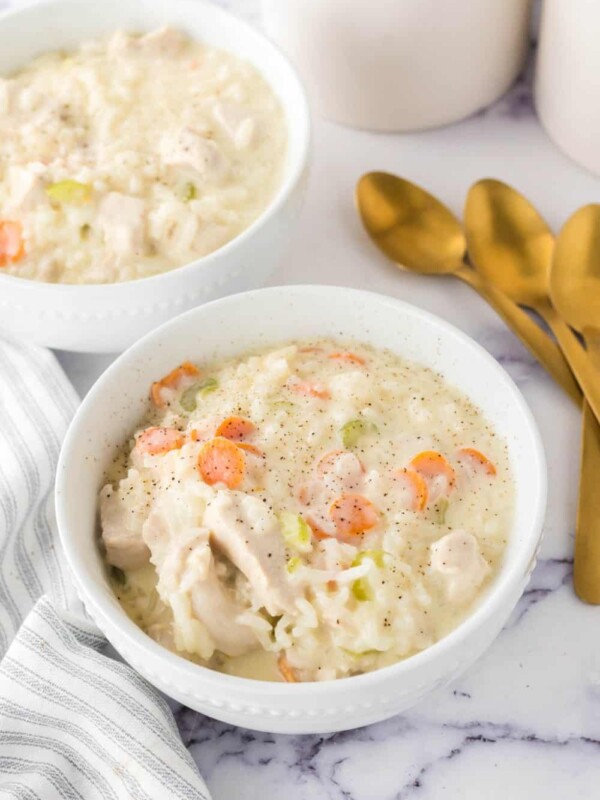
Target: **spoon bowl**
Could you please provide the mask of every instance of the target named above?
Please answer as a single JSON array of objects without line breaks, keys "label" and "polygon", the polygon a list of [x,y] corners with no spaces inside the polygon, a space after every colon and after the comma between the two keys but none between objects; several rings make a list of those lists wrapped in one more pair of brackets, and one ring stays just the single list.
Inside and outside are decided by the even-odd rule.
[{"label": "spoon bowl", "polygon": [[424,274],[452,274],[463,267],[466,248],[466,242],[463,230],[457,218],[442,202],[420,187],[404,179],[385,172],[373,172],[365,175],[359,180],[356,191],[357,206],[365,228],[378,247],[400,267]]},{"label": "spoon bowl", "polygon": [[547,304],[551,261],[554,244],[554,237],[549,227],[532,204],[518,192],[503,182],[493,179],[484,179],[475,184],[468,193],[465,209],[465,223],[469,252],[480,273],[516,303],[534,308]]},{"label": "spoon bowl", "polygon": [[593,338],[597,339],[600,335],[600,204],[590,204],[576,211],[566,222],[557,241],[552,267],[550,287],[552,300],[557,310],[568,324],[585,335],[587,339]]}]

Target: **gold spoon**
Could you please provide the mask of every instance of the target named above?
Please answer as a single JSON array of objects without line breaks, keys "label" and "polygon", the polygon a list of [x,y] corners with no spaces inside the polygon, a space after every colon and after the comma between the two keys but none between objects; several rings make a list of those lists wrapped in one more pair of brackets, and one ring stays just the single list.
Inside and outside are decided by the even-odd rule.
[{"label": "gold spoon", "polygon": [[[554,236],[543,219],[532,205],[513,188],[498,181],[484,180],[472,187],[467,198],[465,213],[465,220],[469,250],[479,270],[510,294],[515,301],[531,306],[556,327],[556,319],[565,327],[550,299],[550,273],[554,248]],[[579,598],[588,603],[600,603],[600,499],[593,499],[600,462],[600,428],[588,404],[584,402],[580,487],[576,533],[574,576],[574,588]],[[497,210],[500,216],[496,223],[490,218]],[[573,267],[575,260],[570,252],[569,268]],[[561,252],[566,244],[561,242]]]},{"label": "gold spoon", "polygon": [[364,175],[358,182],[356,193],[358,209],[367,232],[378,248],[400,267],[422,274],[453,275],[467,283],[487,301],[575,402],[581,403],[581,392],[560,350],[547,334],[519,307],[465,264],[466,240],[461,224],[451,211],[432,195],[413,183],[388,173],[375,172]]},{"label": "gold spoon", "polygon": [[[600,205],[591,205],[579,209],[564,225],[557,240],[550,277],[551,298],[557,310],[570,325],[583,334],[591,357],[596,365],[600,366]],[[600,493],[597,488],[600,474],[600,426],[586,403],[584,412],[581,459],[582,467],[579,494],[574,561],[574,588],[579,597],[589,603],[600,604],[600,531],[594,528],[593,521],[600,520]]]},{"label": "gold spoon", "polygon": [[472,186],[468,194],[465,209],[465,223],[469,253],[483,276],[517,304],[531,308],[546,322],[554,334],[572,371],[596,417],[600,419],[600,380],[592,360],[575,335],[553,306],[549,294],[550,271],[554,242],[552,231],[529,201],[508,185],[494,179],[485,179]]}]

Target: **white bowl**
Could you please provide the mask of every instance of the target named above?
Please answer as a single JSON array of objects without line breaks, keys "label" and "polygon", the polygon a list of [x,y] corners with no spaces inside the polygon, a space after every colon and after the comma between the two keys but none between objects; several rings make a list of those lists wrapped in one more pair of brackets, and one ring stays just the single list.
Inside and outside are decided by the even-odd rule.
[{"label": "white bowl", "polygon": [[[453,680],[483,653],[500,631],[524,589],[534,565],[540,539],[546,499],[546,477],[544,453],[534,420],[519,391],[496,361],[476,343],[446,322],[403,302],[367,292],[336,287],[292,286],[265,289],[233,296],[204,305],[164,325],[130,349],[111,366],[87,396],[68,431],[59,462],[56,491],[57,515],[63,546],[79,592],[87,610],[125,660],[168,695],[205,714],[247,728],[273,732],[310,733],[350,729],[390,717],[413,705],[427,694]],[[202,361],[242,354],[250,348],[316,335],[353,338],[382,347],[437,370],[474,400],[507,443],[517,492],[514,521],[503,567],[474,612],[451,634],[418,655],[375,672],[330,682],[297,684],[268,683],[224,675],[196,665],[162,648],[128,619],[111,590],[97,542],[97,494],[116,447],[128,438],[147,406],[148,384],[185,359]]]},{"label": "white bowl", "polygon": [[118,352],[161,323],[187,309],[229,293],[262,285],[283,256],[292,224],[300,209],[307,168],[310,136],[310,118],[304,90],[293,68],[277,48],[253,28],[211,3],[194,0],[114,0],[91,3],[80,0],[55,0],[47,3],[32,5],[0,15],[0,76],[11,73],[42,52],[76,48],[82,40],[101,36],[120,28],[133,31],[144,31],[168,24],[186,31],[194,38],[232,52],[255,65],[272,87],[286,112],[289,139],[287,160],[281,187],[267,209],[246,231],[217,251],[180,268],[149,278],[117,284],[79,286],[51,284],[0,274],[0,327],[19,339],[51,347],[78,351]]}]

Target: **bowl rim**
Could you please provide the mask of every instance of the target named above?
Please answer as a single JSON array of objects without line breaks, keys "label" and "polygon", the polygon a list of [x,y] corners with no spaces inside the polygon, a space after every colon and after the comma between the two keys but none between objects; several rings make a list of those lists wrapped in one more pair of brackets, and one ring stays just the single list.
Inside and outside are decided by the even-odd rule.
[{"label": "bowl rim", "polygon": [[[229,295],[194,308],[169,320],[142,338],[117,358],[100,377],[83,400],[71,423],[60,452],[55,489],[56,515],[62,547],[80,595],[93,618],[104,631],[100,620],[117,629],[128,645],[146,663],[156,663],[155,659],[179,674],[189,677],[189,685],[202,685],[205,689],[214,688],[244,690],[255,697],[332,697],[387,681],[395,681],[454,650],[473,632],[484,625],[526,579],[535,561],[543,531],[547,494],[547,472],[545,452],[537,424],[523,396],[511,377],[497,360],[473,338],[439,316],[405,301],[367,290],[323,284],[300,284],[275,286]],[[81,581],[79,576],[86,573],[73,542],[77,539],[68,527],[66,475],[69,467],[70,451],[88,412],[102,397],[105,383],[141,351],[169,336],[170,329],[216,305],[222,307],[239,302],[255,302],[266,295],[313,293],[329,293],[334,304],[342,292],[359,300],[388,306],[420,323],[432,326],[442,335],[452,337],[467,358],[470,351],[488,363],[521,415],[531,441],[531,472],[534,476],[538,495],[533,497],[528,528],[512,565],[502,564],[500,571],[472,612],[452,631],[429,647],[405,659],[367,673],[329,681],[316,681],[293,684],[258,680],[221,673],[190,661],[154,641],[120,610],[113,609],[104,598],[100,586]]]},{"label": "bowl rim", "polygon": [[[100,284],[73,284],[53,283],[6,274],[0,271],[0,286],[3,282],[22,291],[48,291],[57,298],[77,294],[79,300],[86,300],[82,295],[86,294],[95,299],[107,298],[113,292],[136,286],[143,294],[144,288],[160,289],[160,283],[168,281],[173,274],[185,280],[186,274],[213,263],[250,239],[275,216],[286,203],[301,179],[308,163],[312,137],[311,115],[307,92],[298,72],[282,49],[258,28],[220,6],[206,0],[169,0],[169,4],[193,8],[196,13],[201,14],[207,11],[222,20],[223,24],[237,29],[246,38],[253,39],[264,49],[271,52],[281,63],[294,93],[300,100],[301,124],[294,127],[299,141],[298,152],[295,158],[286,165],[282,181],[269,203],[252,223],[240,233],[217,249],[191,261],[155,275],[123,281]],[[40,8],[70,5],[85,5],[85,0],[30,0],[25,5],[0,10],[0,33],[5,20],[22,15],[33,14]],[[282,95],[277,95],[282,108],[286,113],[291,103]],[[273,91],[270,79],[261,72],[262,77]],[[158,0],[145,0],[146,3],[163,4]],[[51,46],[43,52],[53,51]]]}]

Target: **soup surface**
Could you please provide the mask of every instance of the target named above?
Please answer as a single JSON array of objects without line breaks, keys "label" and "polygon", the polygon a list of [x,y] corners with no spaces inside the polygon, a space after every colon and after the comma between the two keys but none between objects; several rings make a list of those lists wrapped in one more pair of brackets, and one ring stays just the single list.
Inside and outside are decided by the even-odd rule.
[{"label": "soup surface", "polygon": [[320,340],[301,342],[225,362],[206,365],[182,364],[150,387],[151,409],[120,457],[100,498],[102,537],[114,589],[127,614],[156,641],[190,659],[220,671],[266,680],[310,681],[332,679],[373,670],[420,652],[450,632],[474,607],[501,564],[512,520],[513,488],[505,443],[496,435],[478,408],[431,370],[368,346]]},{"label": "soup surface", "polygon": [[268,205],[281,182],[287,137],[284,114],[274,93],[256,69],[233,54],[195,42],[176,30],[165,28],[140,36],[119,31],[106,39],[83,43],[76,52],[44,54],[12,77],[0,78],[0,269],[23,278],[66,283],[108,283],[146,277],[175,268],[214,251],[246,229]]}]

